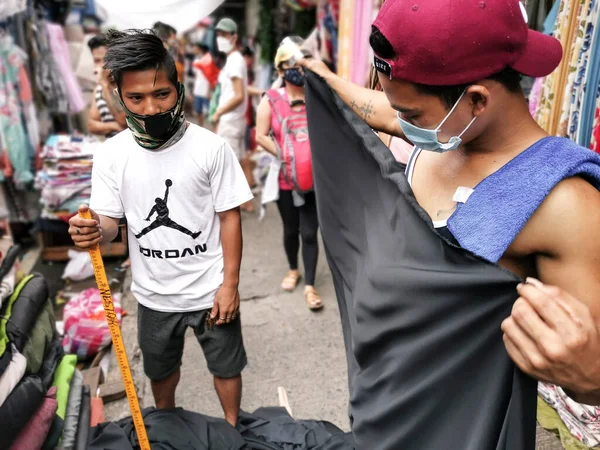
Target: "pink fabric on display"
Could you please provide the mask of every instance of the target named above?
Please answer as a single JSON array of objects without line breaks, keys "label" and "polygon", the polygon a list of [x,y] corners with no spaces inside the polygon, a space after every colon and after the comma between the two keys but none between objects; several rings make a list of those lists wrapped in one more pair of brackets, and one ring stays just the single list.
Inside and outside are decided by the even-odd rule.
[{"label": "pink fabric on display", "polygon": [[32,417],[24,429],[22,429],[16,440],[11,446],[10,450],[27,450],[38,449],[42,447],[47,437],[57,410],[57,404],[56,395],[57,389],[54,385],[47,393],[45,398],[41,406]]},{"label": "pink fabric on display", "polygon": [[83,111],[86,107],[86,103],[80,86],[72,69],[71,58],[69,48],[64,36],[63,28],[59,25],[46,22],[49,40],[49,44],[53,55],[56,61],[57,67],[67,87],[69,103],[71,112],[76,113]]},{"label": "pink fabric on display", "polygon": [[352,42],[352,58],[351,81],[360,86],[364,86],[367,80],[370,65],[369,62],[370,49],[369,42],[369,37],[373,20],[373,0],[355,0],[354,9],[354,18]]}]

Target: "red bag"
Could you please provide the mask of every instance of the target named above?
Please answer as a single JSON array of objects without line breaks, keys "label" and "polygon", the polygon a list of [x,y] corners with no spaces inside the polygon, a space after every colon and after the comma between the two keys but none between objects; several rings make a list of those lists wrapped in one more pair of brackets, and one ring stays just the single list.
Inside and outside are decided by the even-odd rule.
[{"label": "red bag", "polygon": [[199,61],[194,62],[193,67],[201,70],[213,89],[217,84],[220,71],[217,66],[216,66],[210,53],[206,53]]},{"label": "red bag", "polygon": [[312,161],[306,111],[306,107],[303,103],[300,109],[294,110],[286,98],[284,98],[278,90],[270,90],[265,93],[269,99],[272,109],[281,127],[280,140],[274,138],[282,164],[282,169],[285,180],[294,185],[296,192],[305,193],[313,190],[313,180]]}]

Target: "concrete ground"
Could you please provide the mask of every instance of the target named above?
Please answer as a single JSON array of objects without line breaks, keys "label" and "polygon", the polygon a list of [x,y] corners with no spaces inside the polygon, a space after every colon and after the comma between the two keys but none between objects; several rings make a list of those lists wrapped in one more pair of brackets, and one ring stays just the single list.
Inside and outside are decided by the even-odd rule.
[{"label": "concrete ground", "polygon": [[[256,215],[243,214],[244,250],[240,288],[243,329],[249,364],[244,373],[244,390],[242,408],[250,412],[261,406],[278,405],[278,386],[286,388],[293,413],[296,418],[327,420],[348,431],[347,406],[348,397],[345,356],[338,310],[330,273],[321,251],[316,285],[326,305],[323,311],[315,313],[308,310],[300,287],[292,294],[282,292],[279,286],[287,265],[281,242],[281,224],[275,205],[271,205],[264,220],[259,222]],[[181,381],[176,396],[178,405],[190,410],[221,417],[222,413],[202,352],[193,334],[189,332],[186,339]],[[143,374],[140,351],[137,346],[136,303],[129,292],[122,301],[129,314],[124,320],[122,330],[142,406],[154,406],[149,384]],[[106,420],[113,420],[130,415],[126,399],[105,405]],[[536,450],[560,450],[562,447],[554,435],[539,428]],[[119,367],[113,362],[109,380],[120,379]]]}]

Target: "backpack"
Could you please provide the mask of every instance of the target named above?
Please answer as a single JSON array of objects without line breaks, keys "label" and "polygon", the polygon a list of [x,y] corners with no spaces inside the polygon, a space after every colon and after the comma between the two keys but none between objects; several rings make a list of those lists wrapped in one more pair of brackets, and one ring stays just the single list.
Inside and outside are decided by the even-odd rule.
[{"label": "backpack", "polygon": [[282,172],[286,181],[292,184],[297,192],[304,193],[313,191],[313,180],[312,161],[305,104],[300,110],[293,110],[286,97],[276,90],[268,90],[266,94],[277,119],[281,126],[280,140],[274,138],[282,165]]}]

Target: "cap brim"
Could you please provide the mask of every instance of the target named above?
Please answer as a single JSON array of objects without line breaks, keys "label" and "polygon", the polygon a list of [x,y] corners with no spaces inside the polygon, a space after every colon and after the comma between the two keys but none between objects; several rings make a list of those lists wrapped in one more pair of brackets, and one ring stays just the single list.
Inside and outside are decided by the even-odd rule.
[{"label": "cap brim", "polygon": [[524,50],[521,56],[511,67],[522,74],[532,77],[543,77],[548,75],[554,71],[560,63],[563,55],[563,50],[560,42],[555,38],[533,30],[528,30],[528,41]]}]

